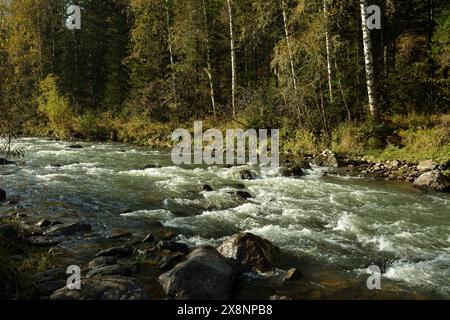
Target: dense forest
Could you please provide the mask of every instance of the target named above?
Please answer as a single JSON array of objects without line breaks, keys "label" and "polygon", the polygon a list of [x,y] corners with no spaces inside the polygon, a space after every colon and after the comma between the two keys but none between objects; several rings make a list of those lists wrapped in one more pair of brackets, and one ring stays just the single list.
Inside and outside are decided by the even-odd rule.
[{"label": "dense forest", "polygon": [[[7,133],[101,140],[110,140],[155,145],[167,140],[172,129],[181,126],[192,127],[192,121],[201,119],[215,127],[243,126],[255,128],[281,128],[284,151],[296,152],[317,150],[326,146],[342,152],[367,153],[376,149],[378,156],[405,158],[418,157],[449,158],[449,112],[450,24],[450,7],[446,1],[420,0],[333,0],[272,0],[80,0],[70,2],[55,0],[13,0],[4,2],[0,7],[0,88],[1,132]],[[81,29],[69,30],[65,23],[69,3],[81,6]],[[369,17],[366,8],[374,4],[381,8],[381,29],[369,30],[365,22]]]}]

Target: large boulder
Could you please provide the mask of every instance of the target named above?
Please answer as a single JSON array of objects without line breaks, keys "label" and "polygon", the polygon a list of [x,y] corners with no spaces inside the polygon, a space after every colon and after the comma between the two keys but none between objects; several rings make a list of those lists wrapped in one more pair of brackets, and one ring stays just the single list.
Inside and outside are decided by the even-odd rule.
[{"label": "large boulder", "polygon": [[444,175],[440,172],[435,170],[436,171],[429,171],[419,176],[414,182],[414,186],[421,189],[436,191],[441,192],[450,192],[450,178]]},{"label": "large boulder", "polygon": [[313,161],[312,159],[312,164],[316,166],[323,167],[336,168],[340,167],[340,163],[339,159],[336,154],[329,150],[325,150],[320,154],[314,157]]},{"label": "large boulder", "polygon": [[225,257],[235,259],[240,263],[244,270],[265,271],[270,268],[276,256],[279,252],[279,249],[267,240],[250,233],[240,233],[232,236],[226,240],[218,247],[218,251]]},{"label": "large boulder", "polygon": [[89,279],[83,279],[81,282],[81,290],[72,290],[66,287],[65,287],[54,292],[50,297],[51,300],[144,300],[149,298],[141,285],[140,285],[132,278],[115,275],[113,276],[94,277]]},{"label": "large boulder", "polygon": [[57,225],[52,227],[44,233],[47,236],[66,236],[73,235],[79,233],[86,233],[91,231],[91,227],[89,224],[78,222],[74,223],[68,224],[63,224]]},{"label": "large boulder", "polygon": [[177,265],[171,270],[161,275],[158,279],[162,285],[167,296],[170,298],[182,300],[224,300],[230,297],[235,276],[235,272],[226,259],[218,253],[216,249],[208,246],[198,248],[188,255],[187,260]]}]

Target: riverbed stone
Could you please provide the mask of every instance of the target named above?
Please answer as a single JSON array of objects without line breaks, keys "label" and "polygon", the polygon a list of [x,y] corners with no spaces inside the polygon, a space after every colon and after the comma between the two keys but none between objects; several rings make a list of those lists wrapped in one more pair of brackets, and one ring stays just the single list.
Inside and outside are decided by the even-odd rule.
[{"label": "riverbed stone", "polygon": [[133,269],[131,265],[125,264],[113,264],[111,265],[106,265],[97,267],[92,269],[86,274],[86,278],[91,278],[95,276],[101,275],[102,276],[109,275],[113,275],[132,276],[133,272]]},{"label": "riverbed stone", "polygon": [[264,271],[268,270],[279,252],[279,248],[275,246],[269,241],[250,233],[240,233],[232,236],[226,240],[218,247],[218,250],[224,257],[231,258],[239,262],[245,271],[249,270],[258,271]]},{"label": "riverbed stone", "polygon": [[83,280],[81,286],[81,290],[71,290],[65,287],[54,292],[49,299],[54,300],[143,300],[148,299],[148,296],[143,288],[135,279],[118,275],[109,276],[95,277]]},{"label": "riverbed stone", "polygon": [[112,247],[102,250],[96,254],[98,257],[105,256],[125,257],[131,256],[133,253],[133,249],[129,246],[124,245],[122,246],[116,246]]},{"label": "riverbed stone", "polygon": [[421,189],[442,192],[450,192],[450,178],[442,174],[441,172],[435,170],[433,171],[429,171],[424,173],[414,180],[414,186]]},{"label": "riverbed stone", "polygon": [[112,256],[100,256],[102,257],[98,257],[92,260],[88,263],[88,268],[91,269],[95,269],[103,266],[116,264],[118,259],[118,257]]},{"label": "riverbed stone", "polygon": [[187,258],[187,260],[177,265],[171,270],[161,275],[159,280],[166,294],[169,298],[183,300],[225,300],[230,297],[235,275],[234,270],[223,256],[212,247],[206,246],[195,249]]},{"label": "riverbed stone", "polygon": [[52,227],[44,233],[47,236],[66,236],[73,235],[79,233],[86,233],[91,231],[91,227],[89,224],[78,222],[74,223],[57,225]]}]

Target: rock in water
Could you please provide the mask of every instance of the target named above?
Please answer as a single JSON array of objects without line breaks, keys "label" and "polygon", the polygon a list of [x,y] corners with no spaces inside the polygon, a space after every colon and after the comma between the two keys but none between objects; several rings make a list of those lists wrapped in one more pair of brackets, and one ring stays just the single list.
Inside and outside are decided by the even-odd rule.
[{"label": "rock in water", "polygon": [[6,191],[0,188],[0,201],[2,201],[6,200]]},{"label": "rock in water", "polygon": [[72,235],[78,233],[83,233],[90,232],[92,227],[88,224],[77,222],[78,223],[66,224],[62,224],[51,227],[49,230],[44,233],[47,236],[67,236]]},{"label": "rock in water", "polygon": [[7,160],[8,159],[0,158],[0,165],[11,165],[15,164],[15,162]]},{"label": "rock in water", "polygon": [[244,270],[265,271],[269,269],[279,251],[278,248],[268,241],[250,233],[240,233],[232,236],[226,240],[219,246],[218,250],[223,256],[237,260],[242,266]]},{"label": "rock in water", "polygon": [[74,149],[82,149],[83,147],[82,145],[78,144],[71,144],[73,145],[68,145],[67,148]]},{"label": "rock in water", "polygon": [[170,298],[182,300],[224,300],[230,297],[235,275],[233,268],[228,263],[225,258],[218,253],[216,249],[206,246],[198,248],[188,255],[187,260],[177,265],[171,270],[161,275],[159,279],[165,291],[166,295]]},{"label": "rock in water", "polygon": [[438,171],[429,171],[419,176],[414,182],[414,186],[421,189],[430,190],[441,192],[450,192],[450,178],[449,178]]},{"label": "rock in water", "polygon": [[203,191],[209,192],[214,190],[213,189],[210,185],[206,184],[205,183],[202,187]]},{"label": "rock in water", "polygon": [[54,300],[142,300],[149,299],[142,286],[137,283],[133,278],[116,275],[112,276],[96,277],[87,279],[83,279],[81,286],[81,290],[70,290],[69,288],[65,287],[54,292],[49,299]]},{"label": "rock in water", "polygon": [[241,179],[244,180],[254,180],[254,176],[252,172],[249,170],[241,170],[239,173]]}]

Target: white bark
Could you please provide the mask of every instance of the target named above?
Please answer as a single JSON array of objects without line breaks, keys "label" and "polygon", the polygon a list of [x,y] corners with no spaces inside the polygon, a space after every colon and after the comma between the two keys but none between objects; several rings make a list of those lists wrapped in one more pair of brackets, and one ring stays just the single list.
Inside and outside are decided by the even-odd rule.
[{"label": "white bark", "polygon": [[365,67],[366,73],[366,82],[368,94],[370,115],[371,115],[373,119],[378,120],[379,116],[379,110],[377,94],[376,89],[375,74],[374,69],[372,51],[372,45],[370,35],[370,31],[367,25],[367,0],[360,0],[360,4],[362,24],[362,29],[364,48]]},{"label": "white bark", "polygon": [[290,68],[293,85],[295,91],[297,91],[297,82],[295,74],[294,62],[293,57],[290,41],[290,37],[288,28],[288,24],[287,17],[285,0],[281,0],[282,13],[283,17],[285,36],[285,38],[288,52]]},{"label": "white bark", "polygon": [[231,100],[233,116],[235,116],[236,112],[235,106],[235,102],[236,80],[236,59],[235,50],[234,29],[233,19],[232,4],[232,0],[227,0],[228,10],[229,19],[230,35],[230,42],[231,60],[232,82],[232,102]]},{"label": "white bark", "polygon": [[[328,80],[329,94],[330,98],[330,102],[333,103],[333,94],[332,79],[333,75],[332,73],[331,50],[331,39],[329,30],[326,28],[325,36],[326,38],[326,46],[327,64]],[[326,21],[328,20],[328,7],[327,0],[323,0],[323,8]]]},{"label": "white bark", "polygon": [[212,76],[211,57],[210,49],[209,34],[208,21],[207,16],[206,5],[205,1],[207,0],[202,0],[203,8],[204,25],[205,31],[206,42],[207,52],[207,69],[205,70],[209,80],[210,89],[210,93],[211,103],[213,111],[214,116],[216,116],[215,97],[214,92],[214,88]]},{"label": "white bark", "polygon": [[171,70],[171,75],[172,81],[173,91],[175,102],[176,105],[177,103],[177,97],[176,86],[174,70],[174,60],[172,46],[171,32],[170,17],[170,7],[169,0],[165,0],[166,4],[166,13],[167,33],[167,37],[169,54]]}]

